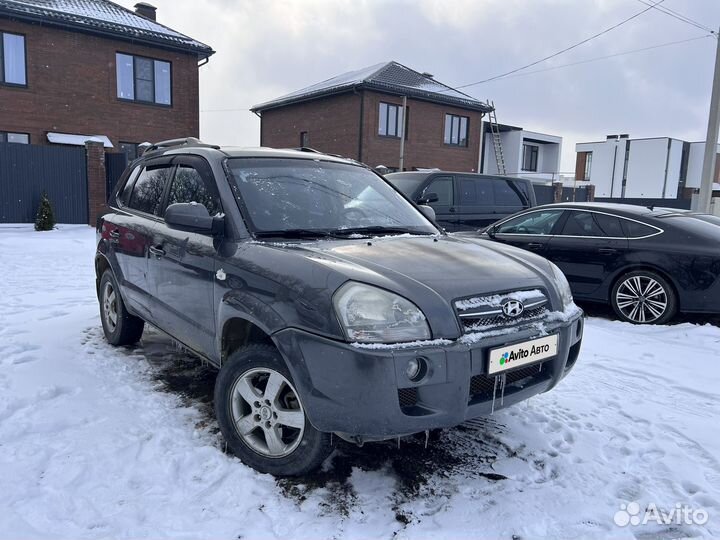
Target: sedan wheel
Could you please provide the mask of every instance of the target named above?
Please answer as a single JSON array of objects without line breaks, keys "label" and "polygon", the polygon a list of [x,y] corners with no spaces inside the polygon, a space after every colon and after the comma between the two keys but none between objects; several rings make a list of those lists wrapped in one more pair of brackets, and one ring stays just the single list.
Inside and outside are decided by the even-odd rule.
[{"label": "sedan wheel", "polygon": [[637,324],[660,324],[666,322],[674,315],[676,302],[674,292],[668,283],[660,276],[651,272],[638,271],[629,274],[620,279],[613,289],[612,298],[613,307],[618,315],[625,320]]},{"label": "sedan wheel", "polygon": [[244,442],[256,452],[265,457],[278,458],[289,455],[296,449],[303,437],[305,422],[305,414],[295,389],[283,375],[273,369],[265,368],[255,368],[244,373],[236,382],[232,391],[232,418],[238,433]]}]

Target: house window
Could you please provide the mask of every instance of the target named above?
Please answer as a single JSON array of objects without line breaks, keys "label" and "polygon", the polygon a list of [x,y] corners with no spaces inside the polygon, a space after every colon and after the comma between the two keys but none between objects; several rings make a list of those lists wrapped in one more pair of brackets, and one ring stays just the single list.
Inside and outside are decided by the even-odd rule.
[{"label": "house window", "polygon": [[309,135],[307,131],[302,131],[300,134],[300,147],[302,148],[309,147]]},{"label": "house window", "polygon": [[172,103],[171,76],[171,66],[169,62],[125,54],[117,53],[116,58],[117,88],[117,96],[119,99],[170,106]]},{"label": "house window", "polygon": [[[403,110],[402,106],[381,102],[379,106],[379,117],[378,134],[382,136],[395,137],[399,138],[401,133],[401,128],[403,120]],[[407,129],[405,129],[405,139],[407,139]],[[407,128],[407,122],[404,127]]]},{"label": "house window", "polygon": [[527,144],[523,144],[523,156],[522,169],[523,171],[536,172],[537,168],[538,157],[539,147],[536,145]]},{"label": "house window", "polygon": [[466,147],[468,143],[468,127],[469,119],[468,117],[446,114],[445,117],[445,121],[444,140],[445,144]]},{"label": "house window", "polygon": [[120,151],[126,155],[128,162],[135,160],[139,156],[138,147],[138,143],[124,142],[119,142]]},{"label": "house window", "polygon": [[0,32],[0,84],[24,86],[27,84],[26,75],[26,64],[25,37],[22,35]]},{"label": "house window", "polygon": [[585,169],[584,176],[583,180],[585,180],[589,181],[590,179],[591,170],[592,162],[592,152],[587,152],[585,158]]},{"label": "house window", "polygon": [[0,143],[10,143],[29,144],[30,140],[29,134],[24,133],[4,132],[0,131]]}]

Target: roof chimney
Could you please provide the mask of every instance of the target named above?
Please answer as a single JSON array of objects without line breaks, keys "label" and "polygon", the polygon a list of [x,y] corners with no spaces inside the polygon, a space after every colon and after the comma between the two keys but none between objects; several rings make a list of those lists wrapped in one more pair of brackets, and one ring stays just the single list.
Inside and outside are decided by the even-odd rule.
[{"label": "roof chimney", "polygon": [[134,7],[137,14],[151,20],[156,21],[156,7],[148,3],[144,2],[138,2]]}]

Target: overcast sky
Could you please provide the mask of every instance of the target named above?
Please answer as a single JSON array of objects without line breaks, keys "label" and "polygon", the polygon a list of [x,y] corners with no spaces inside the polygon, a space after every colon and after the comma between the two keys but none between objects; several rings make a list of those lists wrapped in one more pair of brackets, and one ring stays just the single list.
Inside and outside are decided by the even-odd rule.
[{"label": "overcast sky", "polygon": [[[179,0],[149,0],[158,7],[158,21],[212,46],[217,52],[200,71],[200,108],[201,138],[220,144],[250,146],[259,145],[259,119],[246,108],[336,75],[391,59],[419,71],[432,72],[437,80],[453,86],[483,80],[537,60],[611,26],[646,8],[639,0]],[[562,171],[574,172],[575,142],[601,140],[609,133],[629,133],[633,138],[670,136],[692,141],[705,139],[716,42],[710,37],[677,45],[520,76],[510,77],[463,89],[475,98],[494,100],[499,121],[563,137]],[[624,25],[565,54],[526,70],[534,71],[636,49],[706,35],[703,31],[653,9]],[[720,0],[664,0],[662,5],[713,28],[720,26]],[[123,0],[119,3],[131,8],[135,0]]]}]

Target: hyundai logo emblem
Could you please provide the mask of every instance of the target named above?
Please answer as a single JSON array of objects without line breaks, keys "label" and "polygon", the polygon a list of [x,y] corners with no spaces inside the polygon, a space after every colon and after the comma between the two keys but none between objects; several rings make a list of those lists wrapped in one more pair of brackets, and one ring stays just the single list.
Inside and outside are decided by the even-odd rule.
[{"label": "hyundai logo emblem", "polygon": [[521,315],[524,310],[524,306],[522,302],[517,300],[509,299],[502,303],[502,310],[505,316],[510,317],[517,317]]}]

